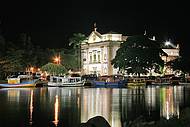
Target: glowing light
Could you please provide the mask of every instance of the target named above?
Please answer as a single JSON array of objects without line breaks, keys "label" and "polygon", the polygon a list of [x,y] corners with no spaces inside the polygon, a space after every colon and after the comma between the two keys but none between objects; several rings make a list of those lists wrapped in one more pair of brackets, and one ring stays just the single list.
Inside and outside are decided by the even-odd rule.
[{"label": "glowing light", "polygon": [[170,41],[166,41],[165,44],[167,46],[171,44],[171,42]]},{"label": "glowing light", "polygon": [[54,61],[56,64],[60,64],[60,57],[56,56],[54,59]]},{"label": "glowing light", "polygon": [[32,67],[31,66],[30,70],[33,74],[34,68],[35,67]]},{"label": "glowing light", "polygon": [[57,62],[60,60],[56,57],[55,60]]},{"label": "glowing light", "polygon": [[173,48],[177,48],[177,46],[176,46],[169,41],[166,41],[165,44],[166,46],[170,46],[169,45],[173,47]]}]

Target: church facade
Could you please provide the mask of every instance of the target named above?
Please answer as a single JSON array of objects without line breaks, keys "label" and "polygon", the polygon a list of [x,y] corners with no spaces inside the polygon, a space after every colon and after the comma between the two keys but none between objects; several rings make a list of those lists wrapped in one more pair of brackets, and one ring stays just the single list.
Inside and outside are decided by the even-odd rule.
[{"label": "church facade", "polygon": [[86,43],[82,43],[81,48],[81,58],[82,70],[82,74],[90,74],[105,75],[109,75],[118,74],[118,69],[114,68],[113,67],[111,64],[111,60],[114,58],[119,47],[122,42],[126,41],[127,37],[128,36],[124,36],[121,34],[119,34],[112,32],[104,34],[101,34],[95,30],[97,29],[95,27],[91,34],[90,34]]}]

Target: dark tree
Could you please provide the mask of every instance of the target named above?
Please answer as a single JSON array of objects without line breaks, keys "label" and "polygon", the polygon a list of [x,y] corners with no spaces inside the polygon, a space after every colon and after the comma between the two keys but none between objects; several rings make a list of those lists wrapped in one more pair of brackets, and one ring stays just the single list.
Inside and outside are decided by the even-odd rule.
[{"label": "dark tree", "polygon": [[135,35],[137,36],[132,36],[127,38],[126,42],[122,43],[121,43],[120,47],[117,51],[115,58],[112,60],[112,64],[113,64],[115,68],[119,68],[121,70],[127,71],[127,73],[138,74],[136,75],[140,76],[140,74],[147,74],[150,70],[154,69],[155,71],[159,72],[160,68],[163,68],[164,64],[164,62],[161,58],[161,55],[167,55],[160,47],[159,43],[155,41],[151,40],[146,36],[142,35]]},{"label": "dark tree", "polygon": [[86,36],[84,34],[80,33],[74,33],[73,35],[69,40],[69,45],[72,45],[75,51],[75,55],[77,59],[77,61],[76,61],[78,65],[79,70],[81,67],[81,59],[80,61],[81,57],[80,59],[81,55],[81,43],[85,41],[83,40],[86,40]]},{"label": "dark tree", "polygon": [[177,70],[184,72],[182,73],[189,73],[190,72],[190,68],[189,64],[190,66],[190,61],[188,57],[183,56],[181,57],[180,57],[172,61],[168,62],[169,66],[170,64],[173,69],[174,70],[178,71]]}]

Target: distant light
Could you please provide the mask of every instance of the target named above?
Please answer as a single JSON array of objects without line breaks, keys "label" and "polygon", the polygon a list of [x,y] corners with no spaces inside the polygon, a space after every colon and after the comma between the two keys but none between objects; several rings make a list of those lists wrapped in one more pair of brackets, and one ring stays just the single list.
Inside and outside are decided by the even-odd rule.
[{"label": "distant light", "polygon": [[60,60],[56,57],[55,60],[57,62]]},{"label": "distant light", "polygon": [[171,45],[171,42],[170,41],[166,41],[165,44],[167,46]]},{"label": "distant light", "polygon": [[56,64],[60,64],[60,57],[56,56],[54,59],[54,61]]},{"label": "distant light", "polygon": [[35,67],[32,67],[31,66],[30,70],[33,74],[34,68]]},{"label": "distant light", "polygon": [[178,47],[169,41],[166,41],[165,44],[166,46],[170,46],[169,45],[174,48],[176,48]]},{"label": "distant light", "polygon": [[32,72],[34,68],[32,67],[30,69]]}]

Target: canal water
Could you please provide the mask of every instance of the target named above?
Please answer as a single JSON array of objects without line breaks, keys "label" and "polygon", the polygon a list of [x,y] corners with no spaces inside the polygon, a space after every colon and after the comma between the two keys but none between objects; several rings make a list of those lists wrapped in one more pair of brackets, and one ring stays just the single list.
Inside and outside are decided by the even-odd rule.
[{"label": "canal water", "polygon": [[28,126],[39,127],[52,127],[56,126],[61,127],[78,127],[80,123],[85,122],[89,119],[95,116],[103,116],[109,123],[113,127],[122,127],[126,126],[129,122],[134,120],[138,118],[139,116],[143,116],[148,121],[159,120],[162,116],[162,118],[169,119],[175,117],[179,118],[182,110],[187,107],[190,107],[190,86],[166,86],[164,87],[151,87],[143,88],[145,87],[123,88],[82,88],[79,87],[75,88],[64,87],[60,88],[53,87],[33,88],[14,88],[0,89],[0,126],[5,127],[24,127]]}]

